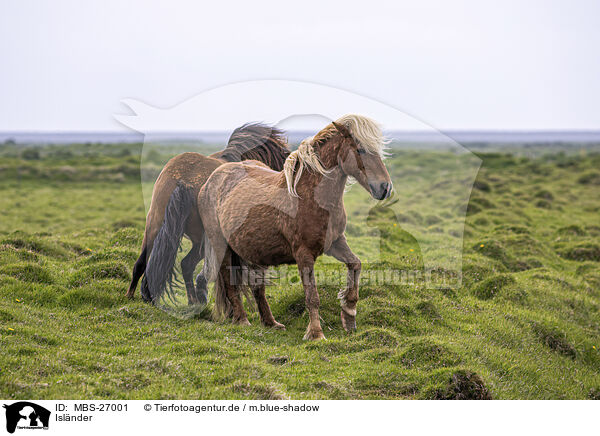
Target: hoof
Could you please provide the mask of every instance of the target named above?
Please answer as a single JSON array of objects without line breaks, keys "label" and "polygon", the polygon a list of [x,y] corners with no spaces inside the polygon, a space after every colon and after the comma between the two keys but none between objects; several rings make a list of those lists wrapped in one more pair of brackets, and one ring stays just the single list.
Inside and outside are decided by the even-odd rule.
[{"label": "hoof", "polygon": [[273,324],[266,325],[266,327],[267,327],[278,330],[286,330],[285,325],[284,325],[276,321],[275,320]]},{"label": "hoof", "polygon": [[304,334],[303,340],[311,340],[315,341],[320,340],[324,340],[326,339],[322,331],[321,330],[317,331],[308,330],[305,335]]},{"label": "hoof", "polygon": [[195,289],[195,297],[198,301],[198,304],[206,305],[208,302],[208,291],[207,287],[206,280],[200,273],[197,278]]},{"label": "hoof", "polygon": [[356,331],[356,317],[350,315],[343,310],[341,310],[341,319],[343,328],[348,332],[352,332]]},{"label": "hoof", "polygon": [[198,304],[206,306],[208,303],[208,295],[206,291],[199,290],[197,293]]},{"label": "hoof", "polygon": [[245,319],[235,320],[234,323],[236,325],[245,326],[249,326],[251,325],[247,318],[243,318]]},{"label": "hoof", "polygon": [[127,298],[131,300],[135,299],[134,298],[134,294],[130,292],[127,292],[126,295]]}]

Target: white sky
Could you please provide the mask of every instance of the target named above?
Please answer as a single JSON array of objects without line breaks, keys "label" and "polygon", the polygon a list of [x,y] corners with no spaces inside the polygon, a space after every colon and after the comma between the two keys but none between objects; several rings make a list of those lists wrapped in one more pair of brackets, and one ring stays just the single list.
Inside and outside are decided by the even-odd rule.
[{"label": "white sky", "polygon": [[208,89],[235,82],[262,79],[302,80],[343,89],[389,104],[440,129],[600,129],[600,1],[399,1],[297,1],[295,7],[280,2],[231,2],[67,1],[0,1],[0,131],[41,130],[126,130],[112,115],[129,112],[119,101],[128,97],[162,108],[172,107]]}]

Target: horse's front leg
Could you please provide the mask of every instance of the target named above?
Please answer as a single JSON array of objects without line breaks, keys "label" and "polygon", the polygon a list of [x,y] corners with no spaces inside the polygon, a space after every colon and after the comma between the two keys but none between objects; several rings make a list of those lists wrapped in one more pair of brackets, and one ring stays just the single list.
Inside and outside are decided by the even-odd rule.
[{"label": "horse's front leg", "polygon": [[306,305],[309,315],[309,323],[303,340],[316,340],[325,339],[320,323],[318,310],[319,308],[319,296],[317,291],[314,270],[314,266],[315,258],[308,249],[301,248],[295,253],[295,257],[304,288]]},{"label": "horse's front leg", "polygon": [[353,253],[348,245],[344,235],[343,235],[335,241],[326,253],[327,254],[346,264],[348,269],[347,280],[347,287],[339,292],[338,297],[341,301],[341,318],[342,324],[345,330],[350,331],[356,330],[356,309],[359,296],[359,279],[361,268],[361,260]]}]

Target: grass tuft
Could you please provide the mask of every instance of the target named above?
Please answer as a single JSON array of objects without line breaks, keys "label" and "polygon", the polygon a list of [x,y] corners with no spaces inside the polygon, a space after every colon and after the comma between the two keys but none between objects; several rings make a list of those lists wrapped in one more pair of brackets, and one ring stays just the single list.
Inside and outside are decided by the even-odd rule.
[{"label": "grass tuft", "polygon": [[561,354],[569,357],[575,360],[577,353],[575,347],[570,343],[568,341],[565,334],[552,327],[538,323],[533,323],[533,330],[534,332],[544,345]]},{"label": "grass tuft", "polygon": [[2,274],[13,277],[24,282],[33,282],[50,284],[54,281],[50,272],[40,265],[29,263],[19,263],[0,267],[0,274]]},{"label": "grass tuft", "polygon": [[559,251],[559,254],[566,259],[573,260],[581,262],[586,261],[600,261],[600,245],[589,242],[585,242],[587,243],[582,243],[571,245]]},{"label": "grass tuft", "polygon": [[[451,373],[442,385],[428,392],[427,396],[429,399],[444,400],[492,400],[492,395],[485,385],[483,379],[477,374],[468,370],[458,370]],[[446,375],[448,371],[440,373]]]},{"label": "grass tuft", "polygon": [[495,297],[503,288],[512,284],[516,283],[515,279],[511,276],[506,274],[500,274],[491,277],[485,280],[476,287],[473,292],[476,297],[483,300],[488,300]]},{"label": "grass tuft", "polygon": [[130,279],[130,271],[125,265],[119,262],[100,262],[83,267],[71,275],[69,282],[70,286],[80,286],[93,281],[112,278],[127,281]]}]

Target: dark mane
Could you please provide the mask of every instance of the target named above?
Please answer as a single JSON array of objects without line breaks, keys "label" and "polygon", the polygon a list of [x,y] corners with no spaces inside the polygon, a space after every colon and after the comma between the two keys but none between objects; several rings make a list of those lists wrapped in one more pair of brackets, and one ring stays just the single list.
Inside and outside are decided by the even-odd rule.
[{"label": "dark mane", "polygon": [[277,171],[281,171],[286,158],[290,153],[285,135],[283,131],[267,125],[259,123],[248,123],[235,129],[229,139],[227,147],[219,153],[218,157],[226,161],[235,162],[246,160],[257,160],[262,162]]}]

